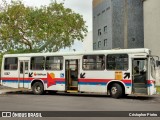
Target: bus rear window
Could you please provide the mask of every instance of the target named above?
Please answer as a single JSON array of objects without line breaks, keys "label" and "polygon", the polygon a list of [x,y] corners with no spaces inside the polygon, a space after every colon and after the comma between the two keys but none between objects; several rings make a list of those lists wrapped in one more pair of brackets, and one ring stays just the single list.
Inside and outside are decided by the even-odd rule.
[{"label": "bus rear window", "polygon": [[4,69],[5,70],[17,70],[18,66],[18,58],[16,57],[7,57],[9,58],[5,58]]},{"label": "bus rear window", "polygon": [[106,59],[107,65],[107,70],[127,70],[128,68],[128,55],[126,54],[110,54],[106,56],[108,57]]}]

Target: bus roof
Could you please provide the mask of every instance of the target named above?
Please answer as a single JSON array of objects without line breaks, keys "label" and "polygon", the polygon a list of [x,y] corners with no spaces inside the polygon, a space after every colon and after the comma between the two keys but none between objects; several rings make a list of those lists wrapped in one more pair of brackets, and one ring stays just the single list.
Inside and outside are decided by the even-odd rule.
[{"label": "bus roof", "polygon": [[46,53],[28,53],[12,54],[5,54],[4,57],[16,57],[14,56],[18,57],[22,57],[37,56],[51,56],[49,55],[61,56],[61,55],[65,56],[76,55],[74,56],[78,55],[93,54],[112,54],[125,53],[123,54],[127,53],[125,54],[141,53],[145,53],[150,54],[150,50],[146,48],[141,48],[137,49],[118,49],[104,50],[88,51],[84,51],[76,52],[78,51],[72,52],[56,52],[48,53],[50,52]]}]

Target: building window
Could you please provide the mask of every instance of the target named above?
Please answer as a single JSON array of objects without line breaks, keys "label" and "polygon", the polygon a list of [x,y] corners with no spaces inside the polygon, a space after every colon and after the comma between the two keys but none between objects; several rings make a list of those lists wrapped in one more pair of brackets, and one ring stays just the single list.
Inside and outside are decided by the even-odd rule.
[{"label": "building window", "polygon": [[107,39],[104,39],[104,46],[107,46]]},{"label": "building window", "polygon": [[107,26],[104,26],[104,33],[107,33]]},{"label": "building window", "polygon": [[101,12],[104,13],[106,11],[104,10]]},{"label": "building window", "polygon": [[102,35],[101,34],[101,29],[98,29],[98,36]]},{"label": "building window", "polygon": [[98,48],[102,47],[101,46],[101,41],[98,41]]},{"label": "building window", "polygon": [[107,69],[108,70],[127,70],[128,68],[128,55],[126,54],[109,54],[108,56],[107,54],[106,63],[107,67],[106,65]]},{"label": "building window", "polygon": [[109,7],[107,7],[106,10],[107,11],[111,8]]},{"label": "building window", "polygon": [[9,58],[5,58],[4,69],[5,70],[17,70],[18,66],[18,58],[16,57],[7,57]]},{"label": "building window", "polygon": [[96,47],[96,43],[93,43],[93,48],[95,51]]},{"label": "building window", "polygon": [[31,70],[44,70],[45,58],[46,57],[31,57]]},{"label": "building window", "polygon": [[46,70],[62,70],[63,68],[63,57],[61,56],[49,56],[47,57],[46,58]]},{"label": "building window", "polygon": [[105,55],[84,55],[83,58],[83,70],[104,70],[105,68]]}]

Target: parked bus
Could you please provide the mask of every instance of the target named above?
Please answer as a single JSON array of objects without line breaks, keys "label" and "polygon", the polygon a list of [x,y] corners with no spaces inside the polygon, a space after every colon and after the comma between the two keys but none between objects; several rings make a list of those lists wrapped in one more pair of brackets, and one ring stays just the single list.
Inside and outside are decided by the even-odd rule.
[{"label": "parked bus", "polygon": [[71,92],[103,93],[107,95],[110,95],[115,98],[119,98],[125,95],[131,95],[129,94],[138,95],[152,95],[156,93],[155,82],[156,82],[155,69],[157,65],[155,58],[151,54],[151,50],[143,48],[145,49],[129,49],[107,50],[103,50],[87,52],[81,52],[59,53],[58,52],[52,53],[38,53],[16,54],[7,54],[3,56],[2,66],[1,71],[1,85],[16,88],[24,88],[32,90],[34,94],[38,95],[42,94],[46,91],[57,91]]}]

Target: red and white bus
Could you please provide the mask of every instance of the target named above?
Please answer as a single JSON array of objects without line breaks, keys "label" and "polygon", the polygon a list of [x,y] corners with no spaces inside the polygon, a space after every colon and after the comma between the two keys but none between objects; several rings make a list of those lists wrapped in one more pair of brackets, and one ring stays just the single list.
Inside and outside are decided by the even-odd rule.
[{"label": "red and white bus", "polygon": [[42,94],[46,91],[50,91],[78,92],[97,93],[101,93],[110,94],[112,97],[117,98],[121,97],[124,95],[136,94],[137,95],[152,95],[156,93],[155,83],[156,83],[155,73],[156,69],[156,60],[151,54],[150,49],[129,49],[107,50],[101,50],[97,51],[85,52],[55,53],[40,53],[18,54],[7,54],[3,56],[2,66],[1,71],[1,85],[16,88],[26,88],[32,90],[34,94]]}]

